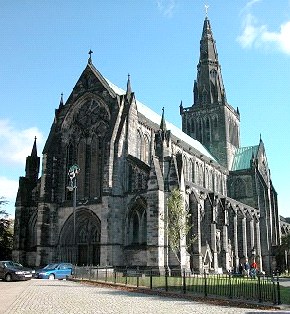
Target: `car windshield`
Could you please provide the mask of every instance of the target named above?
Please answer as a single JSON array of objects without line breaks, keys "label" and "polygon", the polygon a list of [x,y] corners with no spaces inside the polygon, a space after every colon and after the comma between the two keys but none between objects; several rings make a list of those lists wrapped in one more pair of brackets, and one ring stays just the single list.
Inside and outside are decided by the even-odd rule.
[{"label": "car windshield", "polygon": [[6,261],[3,263],[5,267],[15,267],[19,268],[20,267],[24,267],[19,263],[11,261]]},{"label": "car windshield", "polygon": [[53,269],[57,268],[58,264],[49,264],[42,269]]}]

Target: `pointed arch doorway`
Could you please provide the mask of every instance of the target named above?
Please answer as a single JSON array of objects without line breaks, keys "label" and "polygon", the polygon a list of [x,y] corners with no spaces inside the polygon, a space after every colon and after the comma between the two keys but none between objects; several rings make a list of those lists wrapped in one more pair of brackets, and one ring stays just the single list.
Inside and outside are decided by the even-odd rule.
[{"label": "pointed arch doorway", "polygon": [[80,209],[76,211],[75,238],[75,244],[74,241],[74,226],[73,215],[69,216],[69,217],[63,226],[59,238],[59,244],[58,246],[59,250],[58,257],[60,261],[70,262],[79,265],[100,265],[100,249],[101,227],[101,222],[97,215],[88,209]]}]

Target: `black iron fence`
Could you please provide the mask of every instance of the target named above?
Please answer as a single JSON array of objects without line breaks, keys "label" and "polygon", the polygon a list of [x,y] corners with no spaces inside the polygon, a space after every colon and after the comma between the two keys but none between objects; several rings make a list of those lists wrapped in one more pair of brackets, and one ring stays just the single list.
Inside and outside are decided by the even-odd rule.
[{"label": "black iron fence", "polygon": [[225,274],[216,275],[212,274],[194,274],[190,272],[176,270],[178,271],[171,270],[161,275],[159,271],[149,270],[141,270],[137,268],[119,268],[91,266],[82,266],[84,267],[75,266],[73,274],[73,278],[121,285],[167,291],[186,294],[193,294],[205,297],[213,297],[217,296],[232,299],[239,299],[262,302],[277,304],[281,304],[279,277],[278,275],[270,277],[263,276],[245,277],[239,275]]}]

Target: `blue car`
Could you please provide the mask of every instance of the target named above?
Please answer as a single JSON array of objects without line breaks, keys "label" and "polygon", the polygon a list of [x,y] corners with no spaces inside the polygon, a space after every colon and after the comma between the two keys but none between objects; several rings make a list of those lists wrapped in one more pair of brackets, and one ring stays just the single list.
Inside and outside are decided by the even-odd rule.
[{"label": "blue car", "polygon": [[54,279],[65,279],[72,274],[73,266],[72,264],[68,263],[52,263],[37,271],[36,276],[36,278],[53,280]]}]

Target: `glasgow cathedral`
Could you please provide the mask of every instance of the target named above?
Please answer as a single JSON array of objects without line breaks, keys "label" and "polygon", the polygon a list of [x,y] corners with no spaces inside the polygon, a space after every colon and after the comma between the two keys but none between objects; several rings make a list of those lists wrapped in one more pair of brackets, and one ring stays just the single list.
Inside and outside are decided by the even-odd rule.
[{"label": "glasgow cathedral", "polygon": [[[255,145],[246,147],[240,146],[240,111],[228,104],[216,46],[208,16],[204,21],[200,43],[200,55],[197,67],[197,75],[193,88],[193,102],[188,107],[181,103],[178,109],[182,120],[182,130],[165,120],[166,110],[159,115],[137,100],[128,76],[126,91],[117,87],[102,75],[94,66],[90,55],[86,66],[66,102],[61,98],[52,126],[40,159],[35,138],[31,154],[26,160],[25,176],[20,177],[16,204],[13,258],[23,264],[37,266],[52,262],[61,261],[81,265],[152,268],[162,271],[167,268],[181,267],[196,272],[218,272],[238,269],[240,263],[255,259],[260,271],[271,272],[276,267],[275,252],[281,241],[281,224],[278,210],[277,193],[272,183],[264,144],[261,138]],[[180,263],[169,248],[165,217],[168,213],[168,198],[174,188],[180,189],[185,211],[189,213],[192,226],[187,238],[196,238],[189,246],[181,244]],[[40,161],[42,162],[42,172],[39,177]]]}]

